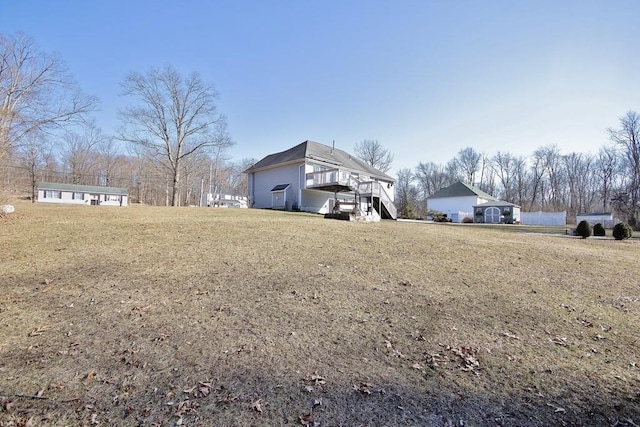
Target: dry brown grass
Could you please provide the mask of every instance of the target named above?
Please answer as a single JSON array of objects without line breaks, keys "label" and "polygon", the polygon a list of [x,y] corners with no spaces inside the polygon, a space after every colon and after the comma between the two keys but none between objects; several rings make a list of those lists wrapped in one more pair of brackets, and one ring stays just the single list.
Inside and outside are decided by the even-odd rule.
[{"label": "dry brown grass", "polygon": [[151,207],[97,208],[16,204],[17,214],[0,221],[0,425],[315,425],[332,426],[457,425],[463,420],[466,425],[640,425],[640,288],[640,242],[587,239],[515,233],[477,227],[393,222],[370,224],[325,220],[318,216],[270,211]]}]

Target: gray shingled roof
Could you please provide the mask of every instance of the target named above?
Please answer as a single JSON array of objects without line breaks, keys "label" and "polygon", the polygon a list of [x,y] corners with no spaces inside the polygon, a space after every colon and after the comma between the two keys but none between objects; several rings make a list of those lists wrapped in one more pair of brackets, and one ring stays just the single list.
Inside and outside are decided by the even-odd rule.
[{"label": "gray shingled roof", "polygon": [[489,200],[497,200],[496,198],[484,192],[478,188],[459,181],[450,186],[441,189],[435,193],[428,197],[428,199],[439,198],[460,197],[475,196],[483,198]]},{"label": "gray shingled roof", "polygon": [[78,192],[99,194],[122,195],[128,195],[128,190],[124,188],[97,186],[79,185],[73,184],[57,183],[43,182],[38,185],[38,190],[52,190],[74,192]]},{"label": "gray shingled roof", "polygon": [[473,206],[474,208],[477,207],[520,207],[520,206],[509,202],[497,200],[492,200],[482,204]]},{"label": "gray shingled roof", "polygon": [[271,192],[274,192],[286,190],[290,185],[291,184],[279,184],[272,188]]},{"label": "gray shingled roof", "polygon": [[244,172],[249,173],[254,172],[264,168],[272,167],[277,165],[299,160],[307,159],[317,161],[352,171],[363,172],[373,177],[379,178],[388,181],[395,182],[396,180],[390,176],[370,166],[360,159],[342,150],[338,149],[313,141],[307,140],[285,151],[266,156]]}]

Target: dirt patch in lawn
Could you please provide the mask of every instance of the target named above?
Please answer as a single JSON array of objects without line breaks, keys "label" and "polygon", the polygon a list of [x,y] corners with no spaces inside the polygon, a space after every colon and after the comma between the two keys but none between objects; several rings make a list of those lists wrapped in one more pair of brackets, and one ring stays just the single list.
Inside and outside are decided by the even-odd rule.
[{"label": "dirt patch in lawn", "polygon": [[565,239],[482,228],[391,222],[372,224],[333,221],[307,214],[251,210],[131,207],[120,208],[52,206],[15,203],[19,215],[0,224],[0,290],[0,425],[400,425],[633,425],[640,422],[639,322],[640,318],[640,244],[629,241]]}]

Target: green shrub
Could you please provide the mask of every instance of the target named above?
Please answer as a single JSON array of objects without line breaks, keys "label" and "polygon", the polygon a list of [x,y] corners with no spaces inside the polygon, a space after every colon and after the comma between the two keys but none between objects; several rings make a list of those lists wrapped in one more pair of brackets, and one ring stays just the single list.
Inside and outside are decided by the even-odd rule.
[{"label": "green shrub", "polygon": [[606,235],[606,231],[604,227],[601,223],[598,223],[593,226],[593,235],[596,236],[604,236]]},{"label": "green shrub", "polygon": [[628,224],[621,222],[617,224],[616,224],[613,229],[613,235],[616,240],[620,240],[627,239],[631,237],[632,237],[632,230],[631,228]]},{"label": "green shrub", "polygon": [[583,220],[577,225],[575,232],[576,236],[580,236],[584,239],[585,239],[592,235],[592,228],[588,222],[589,221]]}]

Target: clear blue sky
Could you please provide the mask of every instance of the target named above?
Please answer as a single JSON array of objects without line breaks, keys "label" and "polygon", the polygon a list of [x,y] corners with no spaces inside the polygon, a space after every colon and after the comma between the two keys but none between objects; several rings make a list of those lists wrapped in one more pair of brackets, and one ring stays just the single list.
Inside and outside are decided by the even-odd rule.
[{"label": "clear blue sky", "polygon": [[640,1],[542,0],[409,1],[371,0],[173,1],[157,0],[1,0],[0,5],[0,33],[13,33],[19,29],[34,37],[43,50],[60,52],[84,91],[100,97],[102,110],[95,116],[105,133],[113,132],[117,124],[117,111],[129,101],[119,96],[120,83],[130,71],[142,72],[169,64],[186,74],[196,70],[220,91],[219,108],[228,117],[229,129],[236,145],[229,153],[235,161],[248,157],[260,158],[310,139],[350,151],[356,142],[375,138],[396,155],[392,172],[428,161],[447,162],[466,146],[491,155],[501,150],[524,156],[543,145],[557,144],[563,152],[592,152],[608,141],[605,128],[618,126],[618,118],[629,110],[640,110]]}]

